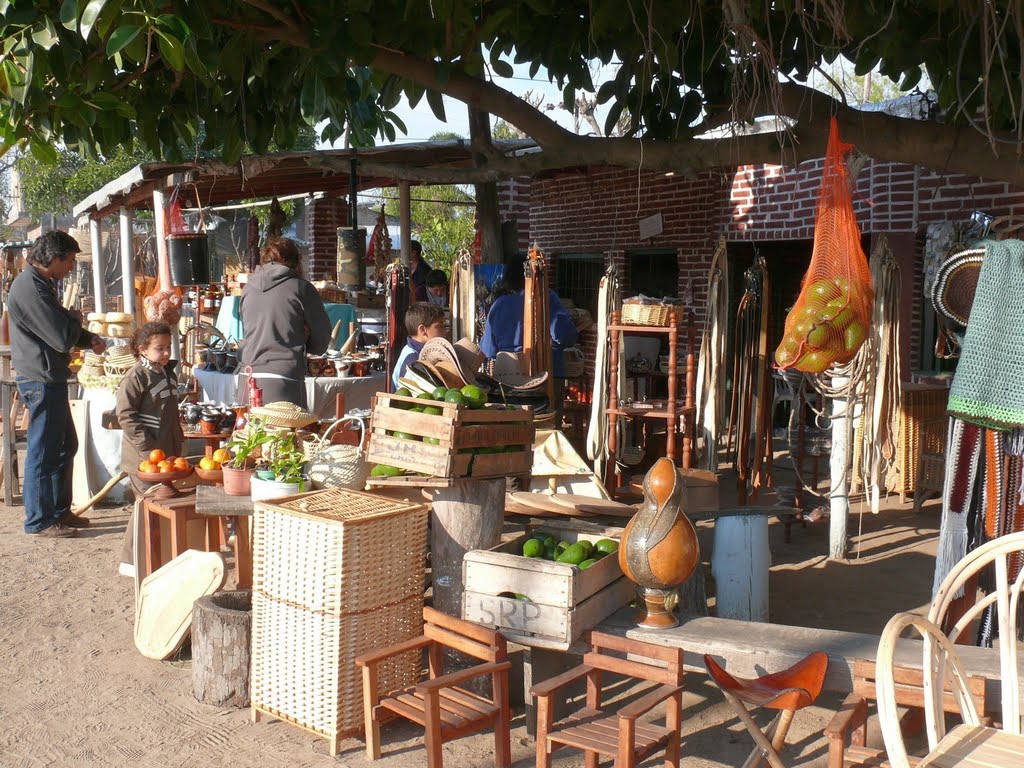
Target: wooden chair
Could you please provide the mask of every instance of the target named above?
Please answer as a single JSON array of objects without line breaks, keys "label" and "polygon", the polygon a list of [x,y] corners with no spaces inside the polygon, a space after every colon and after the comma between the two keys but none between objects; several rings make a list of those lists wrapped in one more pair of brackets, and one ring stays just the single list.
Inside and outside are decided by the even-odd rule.
[{"label": "wooden chair", "polygon": [[922,505],[928,493],[942,494],[945,476],[946,458],[946,436],[948,425],[948,416],[926,419],[920,427],[920,450],[915,478],[914,511],[920,514]]},{"label": "wooden chair", "polygon": [[[787,669],[749,680],[733,677],[709,655],[704,655],[704,661],[710,675],[755,741],[756,747],[745,762],[742,768],[756,768],[765,760],[774,768],[785,768],[779,753],[783,746],[796,711],[814,703],[821,691],[828,665],[828,656],[822,652],[814,652]],[[747,705],[777,710],[778,714],[763,733],[747,709]]]},{"label": "wooden chair", "polygon": [[[424,629],[422,635],[397,645],[357,656],[355,663],[362,668],[366,750],[370,760],[381,758],[380,727],[382,715],[397,715],[424,726],[428,768],[442,768],[442,743],[493,726],[495,734],[495,766],[506,768],[511,762],[510,727],[507,648],[504,638],[497,632],[424,607]],[[406,689],[388,692],[382,697],[378,689],[378,669],[381,663],[399,654],[426,648],[430,679]],[[444,649],[453,649],[486,662],[449,674],[444,674]],[[483,675],[491,676],[492,695],[490,699],[458,687],[458,684]]]},{"label": "wooden chair", "polygon": [[[980,768],[985,765],[1006,768],[1024,768],[1024,738],[1021,727],[1017,649],[1018,616],[1024,577],[1024,568],[1020,567],[1024,553],[1024,533],[1017,533],[995,539],[981,546],[960,561],[940,585],[927,617],[906,613],[896,614],[883,629],[877,656],[877,676],[879,719],[888,758],[893,768],[909,768],[910,764],[899,725],[897,706],[897,682],[893,664],[896,642],[907,628],[913,627],[924,637],[922,668],[928,671],[923,680],[925,719],[929,753],[919,764],[920,768]],[[984,725],[954,644],[962,633],[983,617],[990,607],[994,641],[1000,657],[1001,707],[998,719],[1002,724],[1002,730]],[[976,601],[952,626],[948,636],[940,630],[946,614],[961,589],[982,571],[994,575],[994,589]],[[943,697],[937,694],[947,680],[947,670],[963,723],[946,734]]]},{"label": "wooden chair", "polygon": [[[856,660],[853,665],[853,690],[823,731],[829,746],[828,768],[845,768],[889,766],[884,749],[867,746],[867,724],[869,713],[869,702],[877,701],[876,668],[874,661]],[[909,730],[911,722],[916,729],[921,724],[917,719],[924,705],[923,674],[921,670],[898,667],[894,672],[898,705],[910,708],[904,717],[904,731]],[[981,676],[972,676],[967,680],[971,695],[981,712],[985,707],[985,679]],[[947,684],[943,696],[943,710],[953,714],[959,711],[955,698]]]},{"label": "wooden chair", "polygon": [[[587,768],[596,768],[601,755],[614,757],[614,768],[631,768],[647,756],[663,750],[665,768],[677,768],[679,764],[683,679],[683,650],[594,632],[590,636],[591,651],[585,654],[581,665],[532,687],[531,693],[537,700],[537,767],[550,768],[552,752],[566,745],[585,751]],[[616,712],[606,713],[601,707],[603,671],[661,684]],[[585,676],[587,680],[587,706],[559,722],[553,722],[553,697],[560,688]],[[639,717],[664,701],[668,702],[664,726],[638,721]],[[616,653],[630,656],[621,659]]]}]

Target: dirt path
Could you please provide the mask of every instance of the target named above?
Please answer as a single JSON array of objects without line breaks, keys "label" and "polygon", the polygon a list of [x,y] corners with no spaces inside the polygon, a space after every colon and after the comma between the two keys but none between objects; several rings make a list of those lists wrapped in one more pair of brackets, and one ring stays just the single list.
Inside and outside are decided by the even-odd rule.
[{"label": "dirt path", "polygon": [[[133,608],[131,581],[116,574],[116,555],[127,516],[125,509],[106,509],[92,512],[93,526],[76,540],[37,541],[21,533],[21,509],[0,509],[0,768],[103,766],[116,768],[230,765],[234,768],[368,765],[359,740],[349,740],[337,760],[326,755],[326,742],[279,722],[250,723],[247,711],[222,710],[198,704],[192,694],[189,662],[153,662],[136,653],[132,640]],[[918,517],[902,507],[863,520],[863,534],[852,541],[862,558],[841,564],[827,563],[818,553],[827,551],[828,521],[803,529],[794,527],[792,544],[782,543],[782,525],[771,525],[774,565],[771,577],[772,621],[877,633],[895,610],[914,610],[928,603],[937,524],[934,506]],[[698,768],[739,765],[750,748],[746,734],[706,678],[695,675],[688,679],[683,765]],[[797,716],[788,760],[795,765],[824,765],[825,743],[820,731],[839,703],[835,696],[822,698],[821,705]],[[415,727],[386,726],[381,768],[418,768],[426,763]],[[445,761],[450,768],[493,765],[492,739],[484,734],[445,745]],[[519,711],[514,722],[513,755],[516,766],[533,766],[535,752]],[[555,759],[556,766],[582,766],[580,754],[564,752]]]}]

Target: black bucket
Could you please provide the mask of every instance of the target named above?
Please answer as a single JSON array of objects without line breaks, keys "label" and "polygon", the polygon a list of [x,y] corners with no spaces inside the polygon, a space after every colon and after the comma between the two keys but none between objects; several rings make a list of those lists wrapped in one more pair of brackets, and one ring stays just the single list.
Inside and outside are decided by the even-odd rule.
[{"label": "black bucket", "polygon": [[210,272],[208,239],[206,233],[192,233],[190,234],[172,234],[167,236],[167,243],[172,283],[176,286],[202,284],[210,283]]}]

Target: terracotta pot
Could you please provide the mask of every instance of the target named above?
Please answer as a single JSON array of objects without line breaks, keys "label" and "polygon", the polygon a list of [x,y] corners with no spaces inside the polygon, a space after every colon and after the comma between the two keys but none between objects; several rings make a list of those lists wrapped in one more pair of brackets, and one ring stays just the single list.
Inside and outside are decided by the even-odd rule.
[{"label": "terracotta pot", "polygon": [[679,624],[674,614],[677,587],[689,577],[699,562],[699,546],[696,533],[683,508],[683,479],[671,459],[661,457],[647,474],[643,486],[645,501],[627,525],[620,542],[619,561],[623,573],[637,585],[641,606],[638,623],[646,628],[670,628]]},{"label": "terracotta pot", "polygon": [[226,466],[222,466],[224,491],[226,495],[237,496],[246,496],[250,495],[251,489],[251,480],[254,470],[253,468],[245,468],[239,469]]}]

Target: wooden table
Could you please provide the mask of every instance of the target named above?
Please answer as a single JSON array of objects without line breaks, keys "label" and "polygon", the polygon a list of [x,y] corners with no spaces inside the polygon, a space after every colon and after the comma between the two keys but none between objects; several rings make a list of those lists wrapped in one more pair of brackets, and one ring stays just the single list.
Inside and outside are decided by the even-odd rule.
[{"label": "wooden table", "polygon": [[206,433],[185,431],[182,436],[187,440],[193,439],[205,441],[205,457],[211,458],[215,450],[219,448],[224,440],[230,439],[232,432],[219,432],[210,434]]},{"label": "wooden table", "polygon": [[3,423],[2,445],[0,449],[2,456],[2,472],[4,504],[9,507],[15,505],[16,493],[20,487],[20,482],[17,455],[18,449],[25,446],[25,440],[19,443],[17,433],[17,422],[14,405],[17,395],[16,383],[13,376],[2,376],[0,380],[0,405]]},{"label": "wooden table", "polygon": [[233,519],[235,526],[234,549],[237,589],[249,589],[252,583],[252,559],[249,532],[249,518],[252,513],[252,503],[248,497],[226,497],[222,488],[198,486],[195,493],[167,499],[145,499],[143,508],[146,549],[144,577],[163,565],[161,553],[160,517],[168,520],[170,527],[170,555],[172,559],[188,549],[186,530],[187,522],[202,519],[206,524],[205,551],[218,551],[226,541],[222,523]]}]

